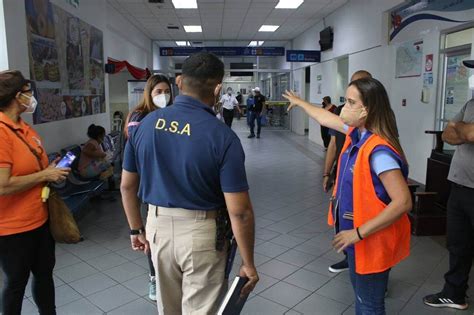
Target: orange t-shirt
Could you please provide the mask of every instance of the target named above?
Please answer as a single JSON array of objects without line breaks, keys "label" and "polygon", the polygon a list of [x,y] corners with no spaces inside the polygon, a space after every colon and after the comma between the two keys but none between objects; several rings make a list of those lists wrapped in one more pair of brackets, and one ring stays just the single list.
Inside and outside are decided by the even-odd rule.
[{"label": "orange t-shirt", "polygon": [[[43,167],[47,167],[48,163],[48,159],[38,134],[26,123],[20,118],[17,125],[7,116],[0,111],[0,168],[10,168],[12,177],[29,175],[37,172],[41,170],[37,159],[23,141],[20,140],[4,123],[10,126],[34,149],[41,155]],[[48,217],[47,206],[41,199],[41,192],[44,182],[24,191],[7,195],[0,196],[0,236],[15,234],[32,230],[39,227],[45,223]]]}]

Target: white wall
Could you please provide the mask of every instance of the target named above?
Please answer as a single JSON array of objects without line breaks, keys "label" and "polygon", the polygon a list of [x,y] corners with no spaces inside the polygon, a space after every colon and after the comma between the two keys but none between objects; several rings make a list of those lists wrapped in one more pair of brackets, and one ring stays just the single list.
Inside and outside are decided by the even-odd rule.
[{"label": "white wall", "polygon": [[[51,2],[86,22],[103,31],[104,45],[104,63],[108,56],[122,60],[126,60],[139,67],[152,67],[151,40],[126,20],[105,1],[89,0],[81,0],[78,8],[73,7],[63,0],[51,0]],[[110,130],[110,112],[108,74],[105,79],[106,113],[42,124],[33,126],[43,138],[47,152],[51,152],[72,144],[82,143],[87,140],[86,133],[87,127],[92,123],[101,125]],[[27,77],[29,77],[28,45],[26,35],[25,1],[10,1],[3,1],[4,6],[8,60],[10,69],[18,69]],[[31,118],[24,115],[25,120],[32,124]]]},{"label": "white wall", "polygon": [[[153,62],[152,41],[142,32],[124,18],[116,9],[109,5],[107,5],[106,20],[106,28],[104,34],[104,48],[105,56],[120,60],[126,60],[133,65],[142,68],[146,68],[153,69]],[[86,0],[94,4],[101,2],[96,0]],[[85,0],[81,0],[80,4],[82,5]]]},{"label": "white wall", "polygon": [[[327,95],[333,98],[336,93],[337,87],[336,82],[337,66],[337,62],[333,60],[329,60],[312,66],[311,65],[310,102],[317,105],[315,106],[321,106],[322,98]],[[321,138],[320,125],[316,123],[313,119],[310,119],[309,124],[309,139],[314,142],[322,146],[323,142]],[[321,84],[321,93],[318,93],[319,89],[319,84]],[[317,79],[318,76],[322,76],[322,78],[319,82]]]},{"label": "white wall", "polygon": [[3,4],[3,0],[0,0],[0,71],[7,70],[8,68],[8,56],[6,47],[7,47],[5,27],[4,12]]},{"label": "white wall", "polygon": [[[337,66],[336,59],[347,55],[349,62],[349,77],[355,71],[363,69],[368,71],[385,86],[389,95],[392,107],[396,115],[401,142],[410,165],[410,177],[415,180],[424,183],[426,175],[426,160],[430,153],[433,146],[433,137],[424,133],[425,130],[434,130],[435,126],[437,99],[439,46],[440,30],[456,25],[432,22],[416,27],[409,27],[399,36],[400,40],[423,40],[423,58],[428,54],[433,54],[434,65],[433,69],[434,84],[432,85],[430,102],[424,104],[420,101],[423,79],[422,77],[395,79],[395,60],[396,42],[388,44],[388,22],[386,12],[402,3],[402,0],[352,0],[325,18],[325,25],[321,22],[311,28],[293,40],[292,49],[319,49],[319,32],[326,26],[332,26],[334,30],[334,38],[333,49],[321,54],[321,63],[311,65],[311,102],[320,104],[323,95],[330,95],[336,102],[338,99],[336,82]],[[310,140],[322,145],[320,134],[320,126],[310,119],[309,136]],[[302,63],[295,63],[293,66],[294,74],[299,67],[307,66]],[[322,94],[316,94],[318,83],[322,83]],[[401,106],[402,99],[406,99],[407,104],[406,108]],[[322,75],[322,81],[316,81],[317,75]]]},{"label": "white wall", "polygon": [[[305,119],[306,115],[302,109],[298,108],[294,108],[290,113],[291,125],[291,131],[292,131],[300,135],[305,135]],[[298,94],[303,96],[310,91],[306,91],[305,76],[305,69],[303,68],[297,70],[293,72],[293,84],[292,89]]]}]

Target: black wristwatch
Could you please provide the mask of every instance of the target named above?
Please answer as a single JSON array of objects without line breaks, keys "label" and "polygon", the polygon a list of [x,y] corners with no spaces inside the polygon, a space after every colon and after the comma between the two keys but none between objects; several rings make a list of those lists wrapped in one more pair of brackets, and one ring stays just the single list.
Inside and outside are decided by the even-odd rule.
[{"label": "black wristwatch", "polygon": [[137,235],[145,233],[145,229],[142,225],[142,227],[138,229],[131,229],[130,231],[130,235]]}]

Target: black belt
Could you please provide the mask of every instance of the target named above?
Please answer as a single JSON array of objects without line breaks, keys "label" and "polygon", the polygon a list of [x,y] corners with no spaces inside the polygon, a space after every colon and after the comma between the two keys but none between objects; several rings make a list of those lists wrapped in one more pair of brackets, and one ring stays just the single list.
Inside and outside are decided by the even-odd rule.
[{"label": "black belt", "polygon": [[454,184],[452,185],[458,188],[466,189],[474,191],[474,188],[469,187],[459,184],[453,182],[452,184]]}]

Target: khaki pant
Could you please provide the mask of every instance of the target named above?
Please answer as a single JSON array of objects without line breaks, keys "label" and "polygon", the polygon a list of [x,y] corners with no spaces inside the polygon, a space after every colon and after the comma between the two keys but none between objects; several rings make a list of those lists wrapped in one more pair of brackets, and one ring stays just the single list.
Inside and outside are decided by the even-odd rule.
[{"label": "khaki pant", "polygon": [[146,229],[146,237],[151,246],[152,258],[156,273],[157,281],[157,302],[159,315],[200,314],[216,314],[221,298],[227,289],[227,282],[224,277],[226,260],[226,251],[215,251],[216,234],[215,211],[202,211],[164,208],[149,205]]}]

